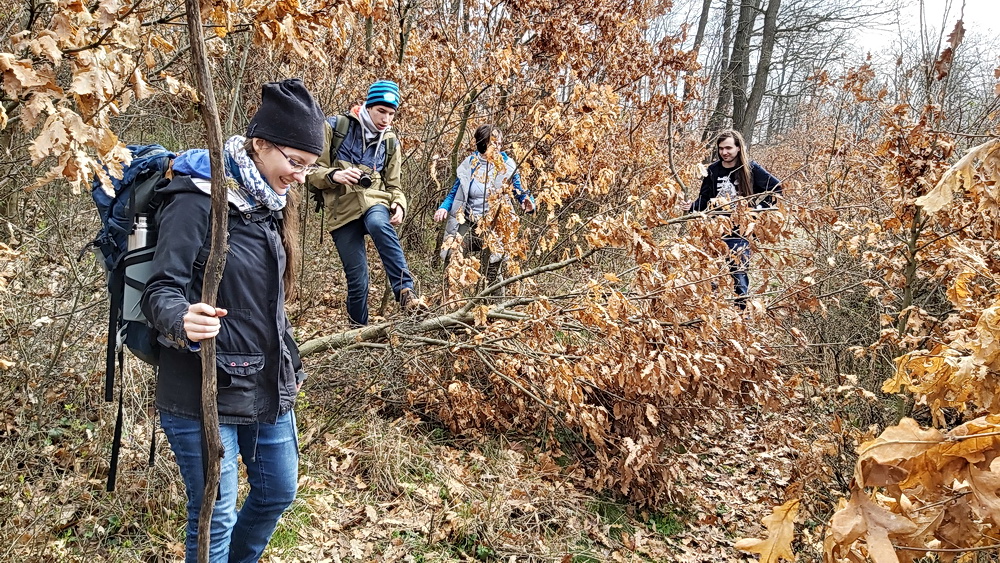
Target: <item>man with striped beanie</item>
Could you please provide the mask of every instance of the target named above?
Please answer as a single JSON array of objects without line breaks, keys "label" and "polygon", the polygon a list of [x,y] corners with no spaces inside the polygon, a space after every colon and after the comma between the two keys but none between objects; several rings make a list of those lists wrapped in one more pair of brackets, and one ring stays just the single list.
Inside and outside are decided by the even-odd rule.
[{"label": "man with striped beanie", "polygon": [[401,147],[391,125],[401,101],[399,86],[391,80],[378,80],[369,87],[364,104],[355,106],[347,113],[328,118],[325,128],[325,147],[317,163],[318,169],[306,179],[312,190],[322,196],[322,204],[329,216],[331,233],[345,271],[347,286],[347,310],[352,325],[361,326],[368,324],[369,271],[364,236],[370,236],[378,252],[396,299],[404,310],[420,307],[422,303],[415,292],[414,283],[394,227],[402,222],[406,212],[407,200],[401,189]]}]

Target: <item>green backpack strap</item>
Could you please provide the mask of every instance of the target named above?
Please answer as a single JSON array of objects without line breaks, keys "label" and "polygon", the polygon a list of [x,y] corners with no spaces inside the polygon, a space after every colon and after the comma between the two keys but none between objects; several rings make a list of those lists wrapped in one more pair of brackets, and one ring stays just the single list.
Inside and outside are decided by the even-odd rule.
[{"label": "green backpack strap", "polygon": [[392,132],[391,136],[389,136],[385,139],[386,143],[386,167],[390,161],[397,150],[398,140],[394,132]]},{"label": "green backpack strap", "polygon": [[[329,153],[329,159],[331,166],[336,161],[336,157],[339,150],[348,133],[350,125],[350,121],[346,116],[338,115],[326,117],[326,121],[330,126],[333,132],[331,138]],[[321,212],[324,207],[324,198],[322,190],[309,185],[310,198],[315,202],[315,212]]]},{"label": "green backpack strap", "polygon": [[350,125],[349,119],[346,116],[336,115],[327,117],[327,122],[331,127],[333,131],[330,147],[329,158],[331,165],[336,161],[336,157],[339,150],[348,133]]}]

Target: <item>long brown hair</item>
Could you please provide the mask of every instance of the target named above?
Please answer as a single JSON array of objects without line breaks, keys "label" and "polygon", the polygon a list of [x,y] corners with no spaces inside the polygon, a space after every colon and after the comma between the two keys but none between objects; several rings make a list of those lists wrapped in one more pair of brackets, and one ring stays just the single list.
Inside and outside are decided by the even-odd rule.
[{"label": "long brown hair", "polygon": [[737,183],[740,197],[747,197],[753,195],[752,171],[750,165],[750,160],[745,142],[740,132],[735,130],[725,130],[720,132],[716,139],[715,146],[717,151],[720,143],[726,139],[732,139],[735,145],[739,148],[737,169],[733,172],[737,174]]},{"label": "long brown hair", "polygon": [[[282,212],[282,218],[279,222],[279,231],[286,256],[286,263],[283,278],[286,302],[294,301],[297,295],[297,270],[296,266],[300,257],[299,236],[300,222],[298,209],[300,196],[297,189],[289,189],[286,195],[286,204]],[[256,162],[257,154],[253,146],[253,138],[247,138],[244,147],[248,155]],[[265,139],[260,139],[269,147],[274,147],[274,143]]]}]

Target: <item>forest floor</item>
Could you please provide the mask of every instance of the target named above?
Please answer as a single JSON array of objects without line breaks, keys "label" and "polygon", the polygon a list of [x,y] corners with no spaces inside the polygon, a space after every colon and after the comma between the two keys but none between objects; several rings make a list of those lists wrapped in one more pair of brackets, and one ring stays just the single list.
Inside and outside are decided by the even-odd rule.
[{"label": "forest floor", "polygon": [[[673,496],[642,508],[630,499],[592,492],[585,469],[572,463],[573,456],[555,457],[536,448],[537,437],[516,438],[492,434],[459,437],[410,413],[403,405],[406,386],[390,356],[359,352],[309,357],[311,373],[297,407],[301,453],[299,497],[282,519],[262,562],[376,561],[553,561],[572,563],[604,561],[756,561],[732,546],[742,537],[763,537],[762,519],[796,487],[808,482],[797,522],[795,549],[800,561],[820,561],[823,531],[840,494],[838,487],[853,468],[831,430],[833,396],[804,398],[799,384],[788,383],[782,404],[749,405],[725,418],[730,424],[676,422],[672,451]],[[54,330],[48,316],[19,326],[26,347],[19,354],[38,361],[24,367],[37,377],[18,376],[19,371],[3,371],[5,384],[0,391],[0,562],[166,562],[182,560],[185,500],[182,482],[161,430],[156,433],[154,464],[149,464],[150,439],[157,424],[150,409],[152,376],[134,359],[116,385],[125,390],[123,447],[116,491],[104,491],[117,404],[103,402],[103,372],[104,326],[96,313],[89,322],[64,335],[63,357],[53,359],[49,340],[29,338],[37,331]],[[311,319],[337,318],[338,306],[325,303],[308,311]],[[300,322],[305,334],[321,331],[315,323]]]},{"label": "forest floor", "polygon": [[[741,537],[762,537],[761,519],[781,502],[793,479],[800,476],[802,454],[816,447],[814,429],[792,408],[766,415],[753,408],[746,409],[737,428],[714,428],[690,437],[691,447],[675,456],[678,497],[651,510],[635,509],[621,500],[595,496],[580,488],[586,476],[548,456],[498,438],[454,442],[406,417],[391,421],[370,417],[315,437],[311,426],[306,431],[301,498],[280,531],[265,561],[549,561],[572,562],[609,561],[755,561],[732,546]],[[799,553],[801,560],[819,560],[826,514],[804,514]]]},{"label": "forest floor", "polygon": [[[331,419],[318,393],[306,396],[299,409],[301,462],[299,498],[283,519],[262,561],[273,563],[299,561],[680,561],[750,561],[756,558],[738,552],[732,545],[741,537],[762,537],[761,519],[782,501],[789,486],[803,475],[803,457],[820,447],[823,431],[804,401],[775,410],[744,409],[735,428],[708,428],[690,436],[674,457],[677,496],[653,509],[640,510],[622,499],[598,496],[583,488],[587,477],[579,468],[501,436],[459,440],[408,415],[389,419],[373,413]],[[62,426],[24,417],[39,407],[25,402],[25,410],[6,409],[6,425],[0,425],[0,440],[18,448],[18,454],[8,450],[0,492],[4,518],[0,533],[10,547],[0,550],[0,561],[174,561],[182,559],[184,496],[169,449],[160,437],[154,467],[147,467],[150,430],[141,413],[128,425],[117,492],[105,493],[101,471],[114,411],[107,405],[96,424]],[[804,512],[799,519],[802,540],[796,546],[800,560],[820,560],[823,524],[830,515]],[[833,503],[823,500],[812,505],[830,507]]]}]

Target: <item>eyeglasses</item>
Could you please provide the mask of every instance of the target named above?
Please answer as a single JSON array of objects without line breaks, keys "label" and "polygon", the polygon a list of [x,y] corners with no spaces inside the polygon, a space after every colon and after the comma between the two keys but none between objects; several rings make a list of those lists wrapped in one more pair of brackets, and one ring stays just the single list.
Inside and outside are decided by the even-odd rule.
[{"label": "eyeglasses", "polygon": [[315,165],[308,165],[298,162],[287,155],[278,145],[274,144],[274,148],[283,156],[285,157],[294,173],[302,173],[308,175],[316,171],[319,167]]}]

